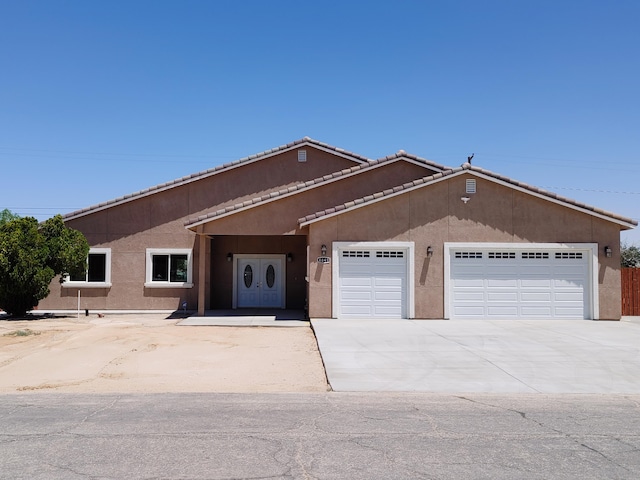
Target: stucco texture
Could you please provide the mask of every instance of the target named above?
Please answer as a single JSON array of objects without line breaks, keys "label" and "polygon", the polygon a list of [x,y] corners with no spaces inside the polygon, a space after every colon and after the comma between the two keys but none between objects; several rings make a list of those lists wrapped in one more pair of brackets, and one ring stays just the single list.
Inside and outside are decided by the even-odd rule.
[{"label": "stucco texture", "polygon": [[[322,243],[330,246],[333,242],[380,241],[407,241],[415,243],[415,318],[444,318],[444,242],[559,243],[594,243],[614,246],[614,255],[609,259],[600,254],[598,282],[600,319],[619,319],[621,314],[620,296],[619,243],[619,226],[593,216],[551,202],[488,180],[477,179],[477,194],[465,194],[466,179],[471,175],[462,175],[420,188],[323,219],[309,225],[309,244],[317,250]],[[315,317],[332,317],[331,301],[326,299],[331,291],[331,268],[316,264],[312,257],[310,283],[310,316]],[[428,245],[435,249],[432,258],[426,255]],[[466,204],[460,198],[466,195],[471,198]]]}]

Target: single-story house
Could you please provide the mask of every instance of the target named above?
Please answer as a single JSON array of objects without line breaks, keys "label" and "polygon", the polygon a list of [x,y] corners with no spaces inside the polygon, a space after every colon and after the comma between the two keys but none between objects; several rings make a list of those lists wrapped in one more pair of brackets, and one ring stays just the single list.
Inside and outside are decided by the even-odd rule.
[{"label": "single-story house", "polygon": [[51,283],[51,294],[38,308],[53,310],[76,309],[79,291],[83,309],[107,311],[176,310],[185,307],[202,315],[208,310],[254,308],[306,309],[310,318],[360,318],[472,319],[489,318],[522,319],[619,319],[621,315],[620,231],[635,227],[638,222],[552,193],[466,163],[454,169],[401,151],[376,161],[306,137],[298,141],[66,215],[65,224],[84,233],[91,246],[86,277]]}]

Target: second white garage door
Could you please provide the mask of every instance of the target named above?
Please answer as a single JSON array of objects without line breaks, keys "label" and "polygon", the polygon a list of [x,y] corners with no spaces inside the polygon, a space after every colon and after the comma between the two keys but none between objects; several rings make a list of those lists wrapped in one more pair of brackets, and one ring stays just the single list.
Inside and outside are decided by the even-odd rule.
[{"label": "second white garage door", "polygon": [[455,248],[450,249],[450,278],[449,283],[450,317],[456,319],[491,318],[552,319],[578,319],[591,318],[590,299],[589,251],[576,249],[540,249],[484,248],[480,244],[475,247]]},{"label": "second white garage door", "polygon": [[407,251],[400,249],[380,249],[344,249],[338,252],[339,260],[338,291],[338,318],[407,318]]}]

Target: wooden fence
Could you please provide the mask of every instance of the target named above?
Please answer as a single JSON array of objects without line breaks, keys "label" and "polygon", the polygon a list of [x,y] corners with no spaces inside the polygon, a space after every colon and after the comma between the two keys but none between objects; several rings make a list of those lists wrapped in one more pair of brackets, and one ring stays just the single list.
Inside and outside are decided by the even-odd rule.
[{"label": "wooden fence", "polygon": [[622,284],[622,316],[640,316],[640,268],[621,268]]}]

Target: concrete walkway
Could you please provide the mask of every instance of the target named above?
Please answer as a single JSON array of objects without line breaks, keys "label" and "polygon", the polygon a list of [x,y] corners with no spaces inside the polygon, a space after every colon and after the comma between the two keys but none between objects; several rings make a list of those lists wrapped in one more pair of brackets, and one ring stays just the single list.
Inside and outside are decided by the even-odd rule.
[{"label": "concrete walkway", "polygon": [[217,310],[206,311],[204,316],[190,316],[178,322],[177,325],[188,326],[253,326],[298,327],[309,327],[309,322],[305,317],[305,312],[302,310],[280,309],[239,309]]},{"label": "concrete walkway", "polygon": [[612,322],[598,321],[519,321],[366,320],[311,319],[331,387],[336,391],[411,391],[434,392],[567,393],[640,393],[640,323],[633,321]]}]

